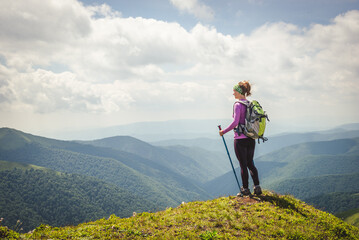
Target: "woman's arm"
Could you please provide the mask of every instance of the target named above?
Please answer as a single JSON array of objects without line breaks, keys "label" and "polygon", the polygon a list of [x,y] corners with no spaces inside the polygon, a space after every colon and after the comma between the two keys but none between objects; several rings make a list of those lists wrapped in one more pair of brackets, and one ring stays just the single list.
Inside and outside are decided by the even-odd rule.
[{"label": "woman's arm", "polygon": [[[234,106],[233,121],[228,127],[221,131],[220,130],[220,134],[221,136],[234,129],[234,128],[238,126],[240,118],[240,105],[241,105],[238,101]],[[222,132],[222,135],[221,134]]]}]

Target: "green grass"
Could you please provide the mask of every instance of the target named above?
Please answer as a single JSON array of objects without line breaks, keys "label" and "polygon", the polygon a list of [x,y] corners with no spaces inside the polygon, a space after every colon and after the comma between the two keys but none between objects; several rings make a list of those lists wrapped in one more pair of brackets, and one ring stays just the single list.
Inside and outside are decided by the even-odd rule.
[{"label": "green grass", "polygon": [[61,227],[61,228],[42,225],[36,228],[33,232],[20,235],[20,239],[359,239],[359,229],[346,223],[334,216],[316,209],[288,195],[281,196],[270,192],[266,192],[260,197],[249,198],[223,197],[214,200],[185,203],[175,208],[169,208],[161,212],[151,213],[145,212],[136,214],[129,218],[120,218],[112,215],[107,219],[103,219],[74,226]]}]

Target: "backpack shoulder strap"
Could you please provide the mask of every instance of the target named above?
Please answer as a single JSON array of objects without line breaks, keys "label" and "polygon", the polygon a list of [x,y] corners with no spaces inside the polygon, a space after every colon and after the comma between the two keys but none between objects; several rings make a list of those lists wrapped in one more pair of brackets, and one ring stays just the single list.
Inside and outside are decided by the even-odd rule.
[{"label": "backpack shoulder strap", "polygon": [[246,100],[238,100],[237,102],[241,103],[247,106],[251,103],[250,101]]},{"label": "backpack shoulder strap", "polygon": [[244,105],[248,107],[250,105],[250,101],[246,100],[238,100],[237,102],[236,100],[236,104],[238,102],[243,104]]},{"label": "backpack shoulder strap", "polygon": [[[234,129],[237,133],[239,136],[242,133],[244,133],[245,124],[241,124],[239,121],[237,128],[236,126]],[[233,114],[234,112],[234,107],[236,103],[239,103],[244,105],[248,108],[250,106],[251,102],[247,100],[239,100],[235,102],[233,106]]]},{"label": "backpack shoulder strap", "polygon": [[234,114],[234,108],[236,103],[240,103],[244,105],[248,108],[251,104],[251,102],[247,100],[240,100],[236,101],[233,105],[233,113],[231,114]]},{"label": "backpack shoulder strap", "polygon": [[239,101],[234,102],[233,107],[233,111],[232,115],[234,112],[234,107],[236,103],[241,103],[247,107],[251,106],[250,105],[250,103],[247,99],[247,101],[241,100],[237,100]]}]

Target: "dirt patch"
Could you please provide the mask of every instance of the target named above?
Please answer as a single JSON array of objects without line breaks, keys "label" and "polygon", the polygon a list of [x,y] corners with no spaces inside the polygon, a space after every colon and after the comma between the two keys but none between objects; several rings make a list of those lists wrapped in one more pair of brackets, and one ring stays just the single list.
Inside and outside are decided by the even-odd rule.
[{"label": "dirt patch", "polygon": [[246,204],[247,205],[256,204],[254,203],[262,202],[262,199],[260,197],[254,196],[244,196],[242,197],[236,197],[235,200],[237,204],[242,205]]}]

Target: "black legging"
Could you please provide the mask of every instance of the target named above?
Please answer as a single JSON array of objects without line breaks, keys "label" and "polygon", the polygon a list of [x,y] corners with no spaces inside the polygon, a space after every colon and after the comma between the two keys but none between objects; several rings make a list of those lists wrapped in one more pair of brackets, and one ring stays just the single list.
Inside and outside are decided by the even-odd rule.
[{"label": "black legging", "polygon": [[249,176],[248,173],[248,169],[249,169],[254,185],[259,185],[259,180],[257,168],[255,167],[253,159],[254,155],[255,145],[255,140],[251,138],[246,138],[242,139],[235,139],[234,142],[234,149],[241,168],[241,176],[242,180],[243,188],[248,188],[248,180]]}]

